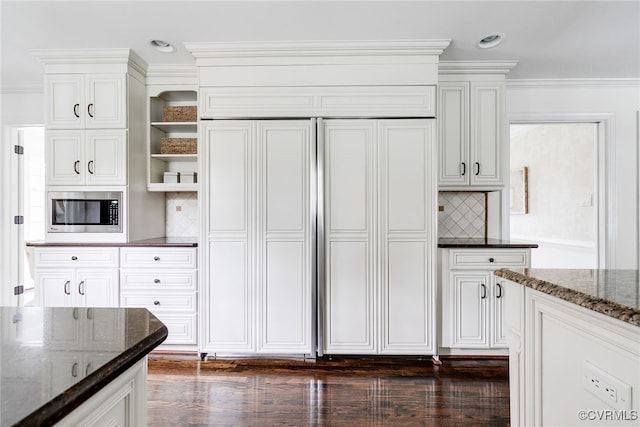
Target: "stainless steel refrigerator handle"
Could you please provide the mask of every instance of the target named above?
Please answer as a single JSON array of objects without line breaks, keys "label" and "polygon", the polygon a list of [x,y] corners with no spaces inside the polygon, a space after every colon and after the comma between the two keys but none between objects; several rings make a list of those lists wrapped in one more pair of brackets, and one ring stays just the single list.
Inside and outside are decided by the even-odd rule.
[{"label": "stainless steel refrigerator handle", "polygon": [[317,128],[317,137],[316,150],[317,156],[316,160],[317,168],[317,218],[316,222],[317,250],[317,260],[316,264],[317,274],[316,286],[317,292],[317,353],[319,357],[323,357],[324,341],[324,324],[325,290],[325,244],[324,201],[324,126],[322,118],[318,118],[316,122]]}]

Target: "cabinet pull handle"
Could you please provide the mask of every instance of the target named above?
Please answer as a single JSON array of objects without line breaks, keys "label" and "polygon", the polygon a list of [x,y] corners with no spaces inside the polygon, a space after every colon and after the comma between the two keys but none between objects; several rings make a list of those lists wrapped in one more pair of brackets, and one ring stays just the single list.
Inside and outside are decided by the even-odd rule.
[{"label": "cabinet pull handle", "polygon": [[156,300],[152,303],[156,306],[159,306],[160,305],[160,301]]},{"label": "cabinet pull handle", "polygon": [[85,371],[85,376],[88,376],[89,374],[92,370],[92,364],[91,362],[87,364]]},{"label": "cabinet pull handle", "polygon": [[88,162],[88,171],[90,174],[94,174],[94,172],[92,168],[94,161],[92,160]]},{"label": "cabinet pull handle", "polygon": [[489,261],[491,263],[495,262],[495,260],[492,256],[491,258],[490,256]]},{"label": "cabinet pull handle", "polygon": [[487,293],[487,289],[485,285],[486,284],[481,284],[482,293],[481,295],[481,299],[486,299]]},{"label": "cabinet pull handle", "polygon": [[79,118],[80,117],[78,112],[79,104],[74,104],[73,109],[73,110],[75,117]]},{"label": "cabinet pull handle", "polygon": [[88,110],[87,108],[88,113],[91,118],[94,118],[93,112],[93,108],[94,104],[92,103],[88,105]]},{"label": "cabinet pull handle", "polygon": [[66,295],[70,295],[70,282],[69,280],[65,282],[64,287],[64,292]]},{"label": "cabinet pull handle", "polygon": [[76,256],[72,256],[71,259],[73,261],[77,261],[78,259],[78,257]]},{"label": "cabinet pull handle", "polygon": [[462,169],[461,177],[462,175],[463,177],[466,173],[466,163],[464,162],[461,163]]},{"label": "cabinet pull handle", "polygon": [[84,280],[80,282],[78,287],[78,291],[80,295],[85,295],[85,282]]},{"label": "cabinet pull handle", "polygon": [[73,314],[72,315],[75,320],[78,320],[79,319],[78,308],[74,308],[73,310]]},{"label": "cabinet pull handle", "polygon": [[72,367],[72,375],[74,378],[77,377],[78,373],[78,364],[79,363],[75,362]]},{"label": "cabinet pull handle", "polygon": [[156,284],[159,284],[160,283],[160,279],[156,279],[158,278],[154,279],[154,283]]},{"label": "cabinet pull handle", "polygon": [[93,320],[93,308],[88,308],[87,311],[87,319],[92,320]]},{"label": "cabinet pull handle", "polygon": [[478,176],[480,173],[480,166],[479,162],[477,162],[475,163],[476,169],[475,175]]},{"label": "cabinet pull handle", "polygon": [[501,298],[503,293],[503,289],[500,283],[497,283],[498,290],[498,294],[497,294],[496,298]]},{"label": "cabinet pull handle", "polygon": [[78,169],[80,161],[78,160],[77,159],[74,163],[74,169],[75,173],[79,175],[80,174],[79,167]]},{"label": "cabinet pull handle", "polygon": [[154,256],[154,261],[159,261],[160,259],[160,257],[158,256]]}]

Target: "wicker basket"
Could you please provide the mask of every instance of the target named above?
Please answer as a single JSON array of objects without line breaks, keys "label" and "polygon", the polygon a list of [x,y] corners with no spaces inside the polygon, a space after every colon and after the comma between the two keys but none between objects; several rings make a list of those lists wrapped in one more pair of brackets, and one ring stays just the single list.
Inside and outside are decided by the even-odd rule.
[{"label": "wicker basket", "polygon": [[161,138],[160,154],[197,154],[197,138]]},{"label": "wicker basket", "polygon": [[197,122],[197,106],[163,106],[163,122]]}]

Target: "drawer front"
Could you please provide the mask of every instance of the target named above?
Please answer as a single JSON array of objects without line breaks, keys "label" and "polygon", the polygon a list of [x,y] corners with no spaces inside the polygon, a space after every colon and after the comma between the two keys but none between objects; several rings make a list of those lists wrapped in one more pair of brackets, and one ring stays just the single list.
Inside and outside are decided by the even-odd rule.
[{"label": "drawer front", "polygon": [[168,338],[161,344],[165,345],[174,344],[180,344],[184,345],[191,344],[197,344],[197,314],[187,315],[166,314],[165,312],[156,311],[152,311],[166,326],[168,330]]},{"label": "drawer front", "polygon": [[133,307],[146,308],[153,312],[163,312],[167,313],[171,312],[196,313],[196,292],[191,292],[187,293],[165,292],[155,291],[157,292],[141,293],[122,292],[121,297],[121,307]]},{"label": "drawer front", "polygon": [[117,268],[119,265],[119,248],[113,248],[67,247],[63,248],[36,248],[34,253],[35,257],[35,268],[45,268],[93,267],[98,268],[113,267]]},{"label": "drawer front", "polygon": [[196,268],[196,248],[154,248],[121,248],[121,268],[179,268]]},{"label": "drawer front", "polygon": [[493,270],[504,267],[516,267],[525,268],[530,266],[530,251],[518,249],[486,250],[450,250],[450,268],[480,268]]},{"label": "drawer front", "polygon": [[150,272],[138,270],[121,270],[121,289],[124,291],[134,291],[139,290],[143,291],[172,289],[188,291],[195,291],[197,282],[197,274],[195,270],[174,270],[169,273],[159,269],[158,272]]}]

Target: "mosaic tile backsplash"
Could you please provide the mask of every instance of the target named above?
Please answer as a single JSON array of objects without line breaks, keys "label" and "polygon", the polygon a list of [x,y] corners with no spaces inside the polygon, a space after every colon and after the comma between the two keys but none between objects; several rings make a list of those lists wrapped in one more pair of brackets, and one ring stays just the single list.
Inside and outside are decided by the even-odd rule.
[{"label": "mosaic tile backsplash", "polygon": [[438,215],[438,237],[445,238],[460,238],[464,237],[479,238],[486,238],[486,195],[482,192],[439,192],[438,199],[439,210]]},{"label": "mosaic tile backsplash", "polygon": [[165,233],[166,237],[197,237],[199,233],[197,192],[166,192],[166,228]]}]

